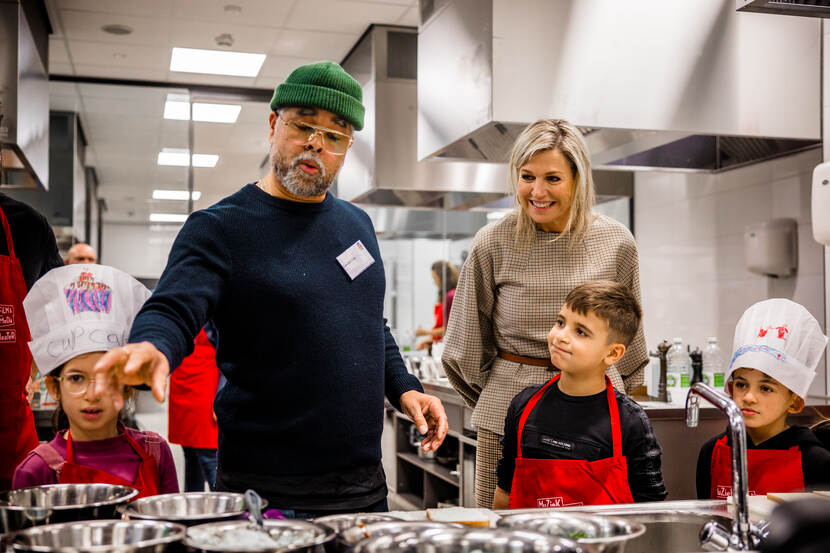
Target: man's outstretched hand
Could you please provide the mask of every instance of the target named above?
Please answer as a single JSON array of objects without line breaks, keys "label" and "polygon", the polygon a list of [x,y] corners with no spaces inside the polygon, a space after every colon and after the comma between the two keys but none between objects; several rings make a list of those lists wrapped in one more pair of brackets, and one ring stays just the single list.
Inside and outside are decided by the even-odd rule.
[{"label": "man's outstretched hand", "polygon": [[[99,359],[94,368],[94,397],[100,397],[106,393],[108,388],[122,390],[124,385],[145,385],[149,386],[155,399],[160,402],[164,401],[167,383],[167,378],[170,372],[169,363],[165,355],[151,343],[146,342],[134,343],[112,349]],[[115,407],[120,410],[123,406],[124,401],[121,394],[113,394]]]}]

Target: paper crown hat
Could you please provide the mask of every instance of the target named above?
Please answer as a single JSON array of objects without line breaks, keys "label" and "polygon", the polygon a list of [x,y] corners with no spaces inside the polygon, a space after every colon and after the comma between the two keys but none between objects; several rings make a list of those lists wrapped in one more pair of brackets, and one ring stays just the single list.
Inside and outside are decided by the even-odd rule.
[{"label": "paper crown hat", "polygon": [[93,264],[76,264],[53,269],[35,283],[22,303],[32,338],[29,347],[40,373],[45,375],[73,358],[85,353],[104,351],[126,344],[134,317],[151,294],[146,287],[129,275],[112,267]]},{"label": "paper crown hat", "polygon": [[815,369],[825,349],[827,338],[822,332],[819,324],[805,307],[786,299],[776,298],[758,302],[747,309],[736,325],[732,356],[726,381],[730,380],[734,371],[739,368],[752,368],[765,373],[778,381],[805,400],[815,374]]}]

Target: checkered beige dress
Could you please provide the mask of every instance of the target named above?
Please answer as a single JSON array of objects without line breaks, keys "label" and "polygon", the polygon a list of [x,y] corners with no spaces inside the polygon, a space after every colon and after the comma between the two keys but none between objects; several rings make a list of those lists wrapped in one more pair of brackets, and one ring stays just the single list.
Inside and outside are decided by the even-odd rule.
[{"label": "checkered beige dress", "polygon": [[[569,251],[567,237],[554,241],[555,234],[537,230],[533,242],[522,248],[517,245],[515,237],[516,216],[512,214],[481,229],[475,237],[469,256],[462,268],[446,333],[442,363],[452,385],[474,411],[472,421],[478,427],[502,436],[507,409],[513,397],[526,387],[545,383],[555,374],[546,368],[507,361],[496,356],[498,350],[522,356],[544,359],[548,358],[547,335],[567,295],[572,288],[587,281],[599,279],[612,280],[628,285],[641,301],[637,249],[633,236],[623,225],[603,215],[596,215],[583,240]],[[629,392],[642,384],[644,367],[648,361],[648,355],[642,328],[619,363],[607,371],[615,388]]]}]

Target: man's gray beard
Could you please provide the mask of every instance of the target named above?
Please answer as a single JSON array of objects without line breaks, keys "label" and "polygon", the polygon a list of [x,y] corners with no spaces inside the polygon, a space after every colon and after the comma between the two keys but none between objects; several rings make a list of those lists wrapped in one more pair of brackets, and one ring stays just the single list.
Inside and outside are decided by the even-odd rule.
[{"label": "man's gray beard", "polygon": [[[299,197],[310,197],[323,195],[330,187],[334,176],[329,177],[326,173],[326,169],[319,157],[310,152],[304,152],[287,161],[278,154],[280,153],[273,148],[270,158],[276,178],[289,192]],[[313,161],[318,168],[318,174],[310,175],[302,171],[299,166],[303,161]]]}]

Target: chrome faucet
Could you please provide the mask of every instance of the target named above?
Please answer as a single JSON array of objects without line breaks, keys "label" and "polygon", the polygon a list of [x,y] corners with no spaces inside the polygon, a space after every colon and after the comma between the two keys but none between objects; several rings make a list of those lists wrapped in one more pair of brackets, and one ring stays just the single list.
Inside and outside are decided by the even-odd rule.
[{"label": "chrome faucet", "polygon": [[699,398],[703,397],[727,415],[731,441],[732,493],[735,502],[736,514],[733,520],[731,535],[714,521],[707,523],[700,535],[703,548],[712,551],[720,550],[743,551],[754,549],[757,544],[757,532],[753,532],[749,520],[748,505],[746,435],[745,423],[740,409],[732,399],[700,381],[692,385],[686,399],[687,427],[697,427],[699,420]]}]

